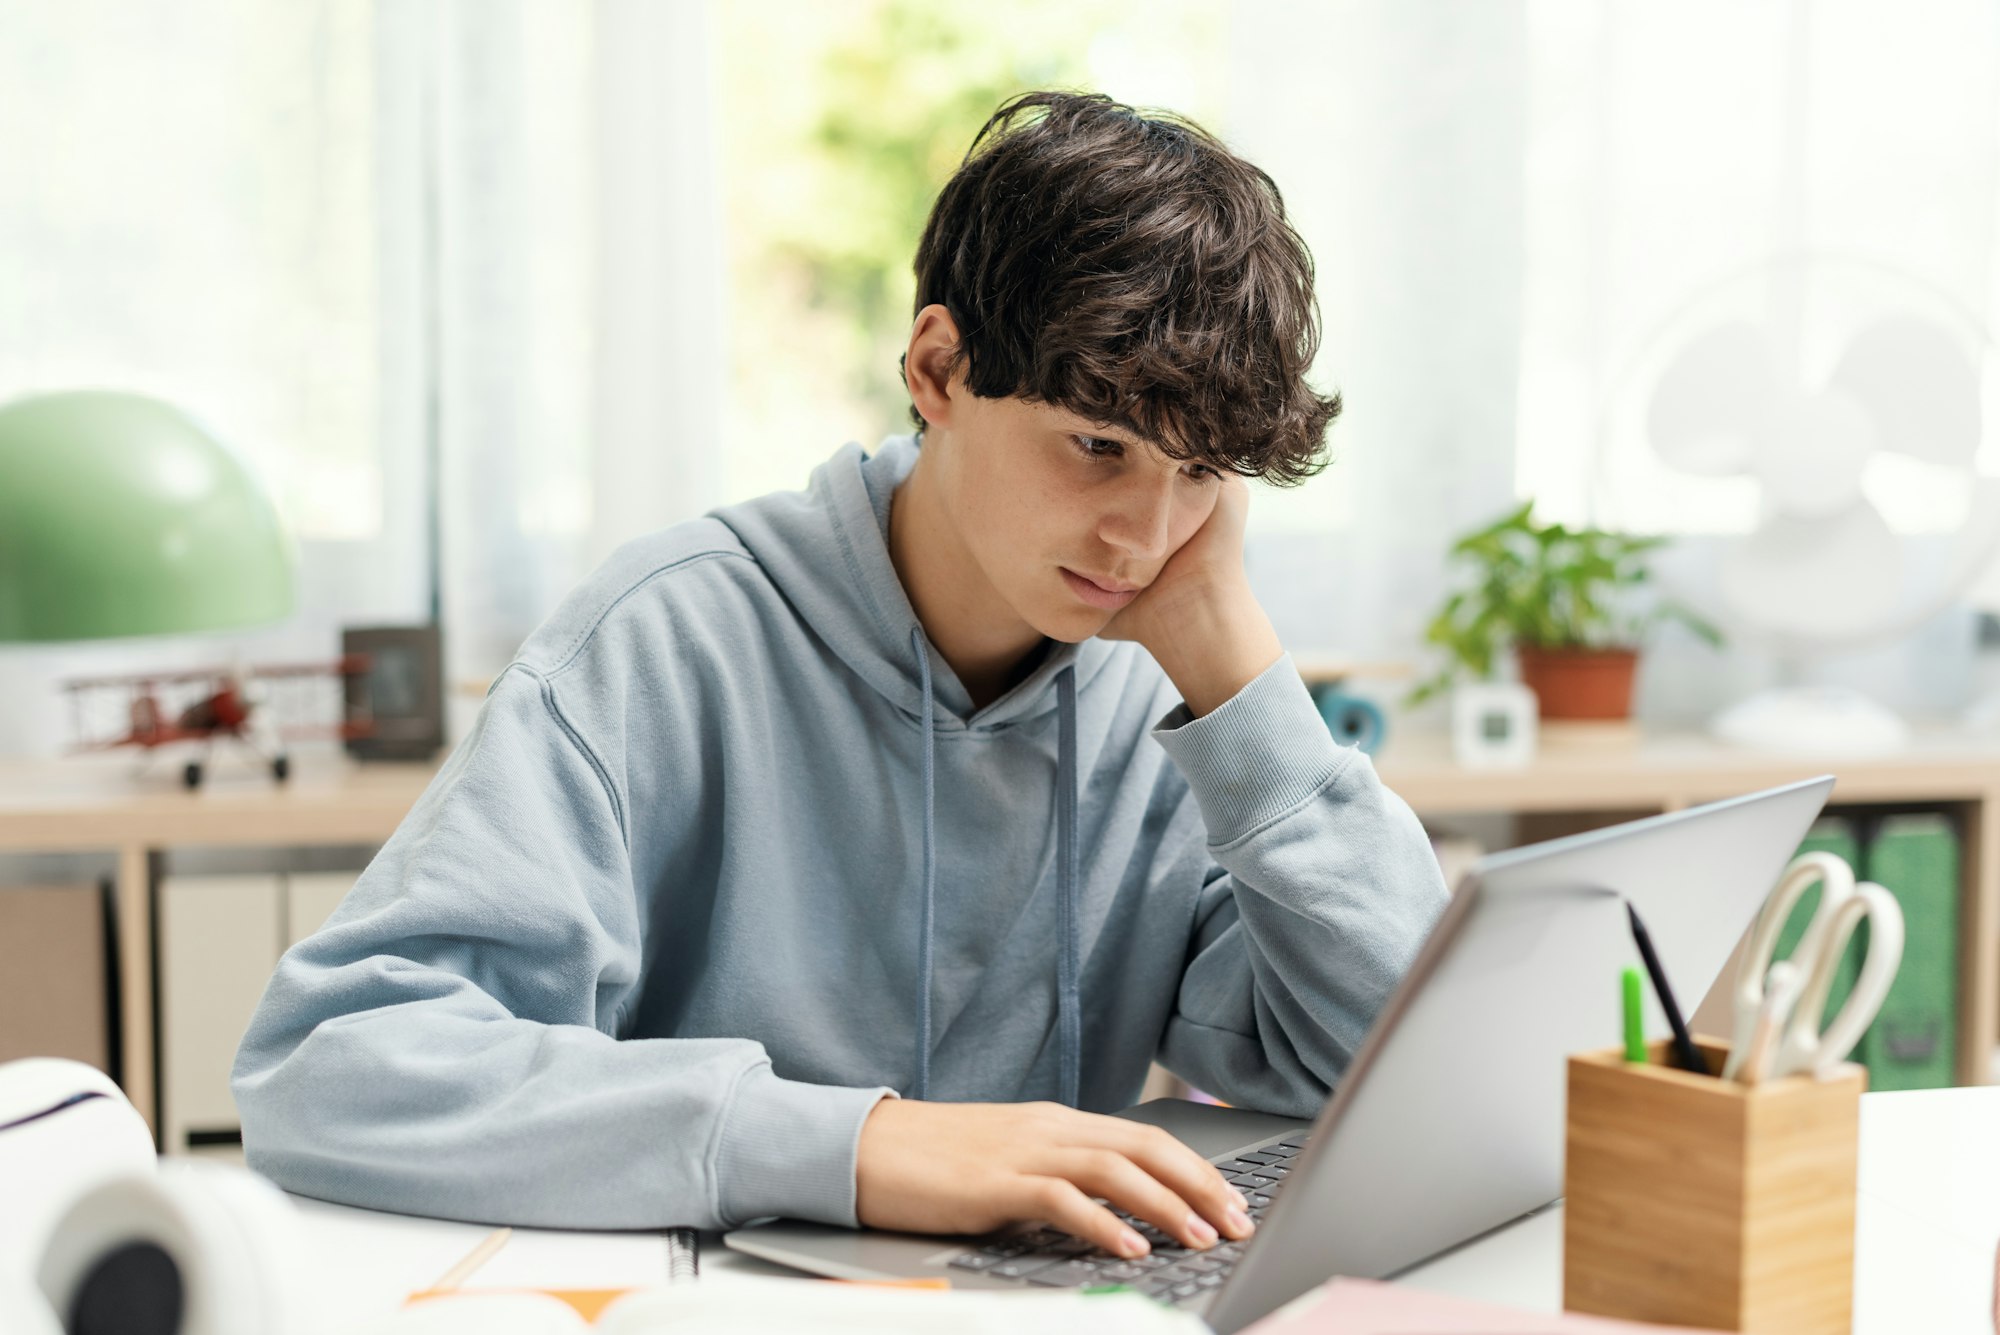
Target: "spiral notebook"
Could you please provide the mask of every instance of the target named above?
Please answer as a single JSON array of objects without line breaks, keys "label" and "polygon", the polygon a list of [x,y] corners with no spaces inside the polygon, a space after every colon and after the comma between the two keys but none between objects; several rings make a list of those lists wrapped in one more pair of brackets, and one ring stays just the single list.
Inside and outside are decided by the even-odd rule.
[{"label": "spiral notebook", "polygon": [[696,1230],[689,1228],[673,1228],[666,1231],[666,1244],[668,1252],[668,1283],[691,1282],[699,1277],[699,1236]]}]

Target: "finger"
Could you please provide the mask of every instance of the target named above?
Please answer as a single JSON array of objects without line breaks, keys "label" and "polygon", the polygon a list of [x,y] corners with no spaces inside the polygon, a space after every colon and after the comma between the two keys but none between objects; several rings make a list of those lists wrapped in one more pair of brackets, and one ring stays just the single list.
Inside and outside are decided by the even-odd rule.
[{"label": "finger", "polygon": [[1225,472],[1221,479],[1221,490],[1216,508],[1225,512],[1232,521],[1241,521],[1247,514],[1250,498],[1248,483],[1242,476],[1233,472]]},{"label": "finger", "polygon": [[1107,1149],[1069,1149],[1053,1157],[1055,1172],[1095,1196],[1103,1197],[1111,1205],[1150,1223],[1188,1247],[1202,1251],[1220,1241],[1216,1227],[1186,1200],[1160,1182],[1123,1153]]},{"label": "finger", "polygon": [[1053,1227],[1088,1241],[1112,1255],[1131,1258],[1147,1254],[1151,1250],[1147,1241],[1105,1207],[1097,1203],[1071,1182],[1061,1177],[1045,1176],[1025,1176],[1019,1180],[1025,1185],[1017,1209],[1021,1217],[1039,1219]]},{"label": "finger", "polygon": [[1167,1132],[1160,1128],[1113,1118],[1108,1120],[1126,1124],[1119,1147],[1136,1165],[1188,1203],[1225,1236],[1235,1239],[1247,1238],[1255,1229],[1246,1212],[1247,1200],[1239,1190],[1227,1182],[1217,1168]]}]

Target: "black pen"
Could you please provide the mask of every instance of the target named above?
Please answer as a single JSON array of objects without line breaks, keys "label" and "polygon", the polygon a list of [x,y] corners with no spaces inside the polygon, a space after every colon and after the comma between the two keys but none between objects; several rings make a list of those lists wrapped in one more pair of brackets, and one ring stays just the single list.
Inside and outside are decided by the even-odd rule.
[{"label": "black pen", "polygon": [[1694,1074],[1711,1075],[1708,1065],[1696,1048],[1673,994],[1648,932],[1629,900],[1627,909],[1633,936],[1653,985],[1657,997],[1668,1019],[1672,1032],[1672,1043],[1677,1065]]}]

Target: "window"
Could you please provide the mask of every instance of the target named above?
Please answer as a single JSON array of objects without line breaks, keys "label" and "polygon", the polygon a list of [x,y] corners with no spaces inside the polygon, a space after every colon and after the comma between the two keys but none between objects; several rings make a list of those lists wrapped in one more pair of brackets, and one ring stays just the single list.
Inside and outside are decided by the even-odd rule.
[{"label": "window", "polygon": [[1088,87],[1138,105],[1169,106],[1217,130],[1229,71],[1221,52],[1227,23],[1224,7],[1187,0],[1148,4],[1042,3],[999,6],[941,5],[920,0],[861,0],[838,5],[717,6],[719,92],[730,255],[732,365],[727,425],[728,491],[736,498],[803,486],[811,470],[848,438],[872,448],[883,435],[913,429],[897,369],[911,321],[914,251],[932,201],[989,113],[1010,94],[1041,87]]},{"label": "window", "polygon": [[359,539],[376,535],[383,524],[372,8],[338,1],[192,0],[166,7],[83,0],[74,4],[9,6],[0,32],[0,348],[0,397],[87,386],[150,391],[202,419],[258,465],[302,538]]},{"label": "window", "polygon": [[[1986,378],[1993,378],[1996,167],[1992,106],[2000,92],[2000,19],[1982,3],[1882,6],[1868,4],[1605,6],[1538,0],[1529,5],[1529,116],[1525,169],[1527,209],[1516,484],[1550,518],[1608,521],[1647,532],[1743,533],[1755,525],[1760,497],[1753,478],[1695,479],[1670,472],[1630,439],[1627,418],[1661,342],[1697,294],[1721,287],[1721,306],[1794,330],[1808,392],[1854,326],[1854,301],[1901,304],[1924,310],[1943,298],[1987,324]],[[1943,532],[1963,521],[1968,493],[1964,473],[1881,452],[1868,459],[1862,488],[1898,533]],[[1780,312],[1788,304],[1764,265],[1798,255],[1886,275],[1873,298],[1845,279],[1814,280],[1794,323]]]}]

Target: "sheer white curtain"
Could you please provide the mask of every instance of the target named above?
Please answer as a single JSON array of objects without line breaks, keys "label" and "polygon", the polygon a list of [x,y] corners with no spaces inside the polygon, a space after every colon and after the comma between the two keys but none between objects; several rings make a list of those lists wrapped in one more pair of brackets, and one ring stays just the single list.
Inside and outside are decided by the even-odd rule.
[{"label": "sheer white curtain", "polygon": [[[442,452],[443,609],[449,674],[467,689],[500,670],[523,638],[586,571],[627,538],[703,512],[720,500],[720,422],[725,389],[720,204],[716,186],[707,7],[697,1],[602,0],[589,6],[542,0],[437,0],[428,37],[435,192],[397,221],[427,234],[438,272],[432,344],[438,359],[436,420]],[[478,703],[464,688],[457,694],[461,719]]]},{"label": "sheer white curtain", "polygon": [[[564,592],[619,541],[715,505],[723,389],[721,263],[704,0],[297,0],[186,0],[166,10],[84,0],[0,11],[0,398],[92,384],[150,390],[207,418],[261,468],[300,539],[300,611],[284,625],[238,635],[0,649],[0,754],[53,754],[67,744],[57,686],[66,675],[331,654],[343,624],[424,621],[431,613],[432,492],[437,494],[448,677],[463,687],[489,678]],[[454,696],[461,722],[477,695]]]},{"label": "sheer white curtain", "polygon": [[1373,657],[1408,655],[1442,587],[1441,553],[1452,536],[1510,500],[1521,299],[1524,18],[1519,3],[1318,3],[1314,0],[1244,0],[1233,13],[1228,138],[1275,178],[1316,261],[1325,339],[1314,377],[1345,397],[1330,471],[1295,494],[1259,493],[1248,557],[1252,577],[1287,642],[1296,650],[1336,650]]}]

